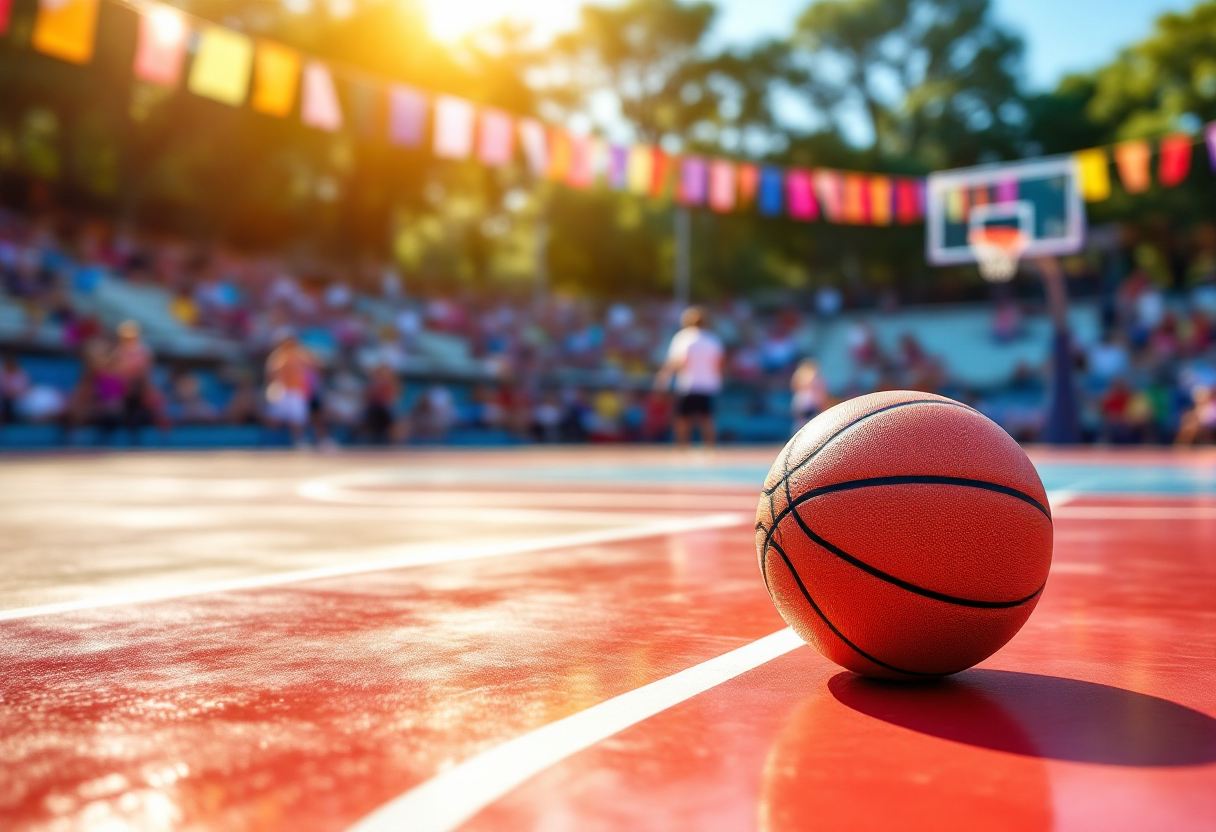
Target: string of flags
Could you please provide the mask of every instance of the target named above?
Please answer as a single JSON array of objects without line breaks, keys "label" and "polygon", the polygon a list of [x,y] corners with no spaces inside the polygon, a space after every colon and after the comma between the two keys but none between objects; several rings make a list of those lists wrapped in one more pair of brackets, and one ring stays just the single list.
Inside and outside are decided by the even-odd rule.
[{"label": "string of flags", "polygon": [[[177,9],[151,0],[116,0],[134,8],[140,15],[133,74],[141,81],[173,88],[183,83],[191,93],[233,107],[247,106],[264,115],[285,118],[297,112],[302,124],[323,131],[350,129],[365,137],[381,131],[394,146],[430,149],[435,157],[448,160],[475,160],[491,168],[514,164],[520,158],[534,176],[583,190],[601,183],[612,190],[708,208],[720,214],[753,209],[763,216],[860,225],[910,224],[924,220],[924,178],[870,174],[824,168],[786,168],[690,154],[674,156],[650,144],[621,145],[448,95],[432,96],[411,86],[361,77],[338,80],[329,64],[273,41],[252,37],[218,25],[193,21]],[[1074,153],[1081,195],[1088,202],[1106,201],[1112,194],[1111,162],[1124,190],[1131,194],[1145,193],[1153,184],[1153,159],[1156,155],[1156,180],[1164,187],[1176,187],[1190,175],[1194,141],[1189,134],[1174,134],[1158,140],[1156,151],[1148,140],[1134,140]],[[31,44],[37,51],[71,63],[86,64],[93,59],[100,0],[39,0]],[[0,0],[0,35],[7,33],[13,0]],[[1204,138],[1216,171],[1216,125],[1207,125]]]},{"label": "string of flags", "polygon": [[[910,224],[924,219],[924,179],[917,177],[876,175],[822,168],[789,168],[693,154],[673,155],[651,144],[622,145],[447,95],[433,96],[407,85],[336,73],[329,64],[283,45],[194,19],[172,7],[148,0],[117,0],[140,14],[133,73],[140,81],[167,87],[182,85],[195,95],[234,107],[246,106],[263,115],[285,118],[295,113],[308,127],[331,132],[348,129],[365,136],[381,134],[394,146],[430,149],[435,157],[448,160],[474,160],[493,168],[522,162],[534,176],[583,190],[601,184],[610,189],[707,208],[720,214],[752,209],[764,216],[863,225]],[[39,0],[31,45],[40,52],[68,62],[87,65],[93,57],[100,0]],[[7,29],[10,0],[0,0],[0,35]]]},{"label": "string of flags", "polygon": [[[1123,189],[1130,194],[1139,194],[1148,190],[1153,184],[1152,160],[1154,155],[1152,143],[1147,140],[1129,140],[1112,146],[1087,149],[1074,154],[1079,177],[1079,185],[1082,196],[1088,203],[1107,200],[1112,194],[1111,158]],[[1159,140],[1157,148],[1157,181],[1165,188],[1176,187],[1186,180],[1190,173],[1195,140],[1188,134],[1166,135]],[[1216,122],[1206,126],[1204,137],[1213,169],[1216,170]]]}]

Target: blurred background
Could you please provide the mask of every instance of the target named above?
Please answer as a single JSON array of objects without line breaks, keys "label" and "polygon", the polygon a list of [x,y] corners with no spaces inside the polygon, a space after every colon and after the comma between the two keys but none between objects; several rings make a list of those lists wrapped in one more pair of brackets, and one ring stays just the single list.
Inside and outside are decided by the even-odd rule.
[{"label": "blurred background", "polygon": [[[0,447],[11,449],[108,446],[205,447],[380,444],[667,441],[673,403],[652,382],[686,304],[700,304],[726,348],[726,384],[715,416],[724,442],[782,442],[799,423],[790,385],[798,365],[814,361],[824,401],[895,387],[937,392],[974,404],[1022,441],[1042,440],[1050,409],[1054,332],[1065,327],[1079,441],[1130,444],[1210,443],[1216,430],[1216,107],[1216,2],[990,2],[986,0],[764,0],[492,3],[487,0],[196,0],[167,4],[112,0],[0,0]],[[1084,155],[1088,244],[1062,261],[1068,320],[1053,319],[1041,275],[1027,268],[1009,283],[987,284],[972,265],[932,267],[925,260],[925,176],[951,168],[1076,152]],[[283,344],[300,351],[309,413],[298,431],[279,410]]]}]

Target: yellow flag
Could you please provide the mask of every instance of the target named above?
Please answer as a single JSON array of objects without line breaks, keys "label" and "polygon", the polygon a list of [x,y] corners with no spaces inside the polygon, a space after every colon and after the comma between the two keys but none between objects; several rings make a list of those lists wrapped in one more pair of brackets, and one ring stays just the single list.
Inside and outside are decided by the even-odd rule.
[{"label": "yellow flag", "polygon": [[187,85],[192,93],[233,106],[240,106],[245,100],[248,90],[253,58],[253,45],[249,38],[241,34],[216,26],[203,30]]},{"label": "yellow flag", "polygon": [[300,74],[301,59],[298,52],[271,41],[260,40],[257,45],[254,88],[251,105],[255,111],[281,117],[289,115],[293,107]]},{"label": "yellow flag", "polygon": [[629,152],[626,169],[626,177],[627,187],[630,192],[641,195],[649,194],[653,183],[655,154],[653,147],[646,145],[636,145],[631,148]]},{"label": "yellow flag", "polygon": [[31,43],[36,50],[62,60],[79,64],[88,63],[93,57],[99,0],[40,0]]},{"label": "yellow flag", "polygon": [[1109,199],[1111,192],[1111,181],[1107,151],[1101,147],[1075,153],[1074,157],[1077,167],[1081,194],[1085,201],[1094,202]]}]

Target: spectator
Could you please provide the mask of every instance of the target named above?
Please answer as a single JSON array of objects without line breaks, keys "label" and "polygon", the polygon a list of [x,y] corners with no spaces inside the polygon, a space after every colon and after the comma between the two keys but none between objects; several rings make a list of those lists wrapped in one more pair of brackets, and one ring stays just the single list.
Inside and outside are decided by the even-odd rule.
[{"label": "spectator", "polygon": [[220,414],[217,408],[202,396],[202,385],[198,376],[192,373],[183,373],[174,385],[174,399],[171,410],[175,422],[182,424],[212,424],[218,421]]},{"label": "spectator", "polygon": [[266,363],[266,374],[269,381],[266,390],[267,414],[272,425],[287,427],[295,445],[302,446],[305,440],[305,430],[308,423],[317,363],[312,353],[302,346],[294,334],[287,334],[281,340],[280,344],[269,356]]},{"label": "spectator", "polygon": [[809,358],[803,360],[798,366],[793,375],[790,383],[792,394],[791,406],[795,421],[794,428],[795,432],[825,409],[827,405],[828,393],[826,383],[816,361]]},{"label": "spectator", "polygon": [[30,389],[30,383],[28,375],[17,361],[16,356],[6,354],[0,364],[0,426],[17,421],[19,405]]},{"label": "spectator", "polygon": [[366,390],[366,403],[363,420],[364,435],[374,444],[385,445],[402,439],[398,426],[397,404],[400,397],[400,387],[396,376],[388,366],[381,364],[372,370]]}]

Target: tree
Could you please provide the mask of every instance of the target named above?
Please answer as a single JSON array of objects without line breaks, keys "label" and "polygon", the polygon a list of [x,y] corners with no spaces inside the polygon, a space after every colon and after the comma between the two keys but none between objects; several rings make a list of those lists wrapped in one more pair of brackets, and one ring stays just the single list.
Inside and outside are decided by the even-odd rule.
[{"label": "tree", "polygon": [[579,28],[556,41],[551,101],[568,109],[581,108],[588,112],[607,95],[616,99],[620,116],[631,125],[640,141],[656,144],[665,136],[682,137],[699,124],[717,117],[717,105],[707,86],[707,64],[702,45],[715,16],[716,8],[706,1],[684,5],[674,0],[632,0],[620,6],[583,6]]},{"label": "tree", "polygon": [[810,5],[797,22],[785,75],[815,109],[824,114],[834,129],[869,145],[874,160],[914,157],[924,166],[938,167],[968,163],[1015,154],[1024,120],[1024,108],[1018,85],[1023,43],[994,20],[989,0],[823,0]]}]

